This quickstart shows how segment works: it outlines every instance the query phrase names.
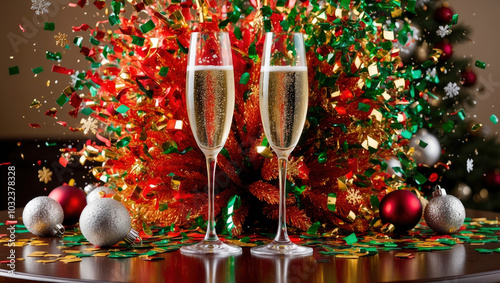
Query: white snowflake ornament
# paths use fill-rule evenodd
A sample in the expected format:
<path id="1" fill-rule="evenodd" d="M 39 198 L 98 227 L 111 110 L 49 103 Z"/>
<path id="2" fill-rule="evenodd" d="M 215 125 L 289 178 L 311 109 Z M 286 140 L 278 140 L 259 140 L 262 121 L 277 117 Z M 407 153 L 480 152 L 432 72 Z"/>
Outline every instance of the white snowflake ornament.
<path id="1" fill-rule="evenodd" d="M 466 169 L 469 174 L 473 169 L 473 159 L 469 158 L 468 158 L 466 162 Z"/>
<path id="2" fill-rule="evenodd" d="M 446 95 L 447 96 L 442 99 L 452 98 L 458 95 L 459 93 L 460 87 L 455 83 L 449 82 L 444 88 L 444 90 Z"/>
<path id="3" fill-rule="evenodd" d="M 436 31 L 437 35 L 443 38 L 448 35 L 452 33 L 452 29 L 451 31 L 450 26 L 446 25 L 444 26 L 439 26 L 439 29 Z"/>
<path id="4" fill-rule="evenodd" d="M 359 191 L 353 188 L 349 188 L 347 191 L 347 194 L 346 199 L 350 204 L 355 205 L 361 202 L 362 198 L 362 197 L 359 192 Z"/>
<path id="5" fill-rule="evenodd" d="M 98 120 L 91 117 L 87 118 L 89 119 L 82 118 L 80 122 L 81 125 L 82 123 L 82 127 L 84 134 L 87 134 L 89 132 L 93 132 L 91 133 L 96 134 L 98 127 Z"/>
<path id="6" fill-rule="evenodd" d="M 32 4 L 31 9 L 34 10 L 37 15 L 41 15 L 49 12 L 48 7 L 49 5 L 50 7 L 51 3 L 45 0 L 31 0 L 32 2 Z"/>

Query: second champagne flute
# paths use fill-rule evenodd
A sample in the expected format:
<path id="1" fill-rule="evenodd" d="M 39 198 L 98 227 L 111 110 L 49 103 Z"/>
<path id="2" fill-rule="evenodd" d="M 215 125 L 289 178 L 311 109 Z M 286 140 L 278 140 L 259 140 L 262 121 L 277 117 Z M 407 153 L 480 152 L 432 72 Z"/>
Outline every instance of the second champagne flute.
<path id="1" fill-rule="evenodd" d="M 228 34 L 224 32 L 192 32 L 190 40 L 186 84 L 186 100 L 188 116 L 192 131 L 199 147 L 205 155 L 207 167 L 208 191 L 208 217 L 206 234 L 203 240 L 195 245 L 181 247 L 181 252 L 189 254 L 212 254 L 225 255 L 238 254 L 242 251 L 240 247 L 225 244 L 221 242 L 216 233 L 214 216 L 214 181 L 217 158 L 218 154 L 224 146 L 230 130 L 233 115 L 235 96 L 231 48 Z"/>
<path id="2" fill-rule="evenodd" d="M 261 255 L 309 255 L 313 253 L 313 248 L 299 246 L 292 243 L 287 234 L 286 221 L 286 180 L 288 157 L 295 147 L 301 135 L 306 118 L 308 103 L 308 84 L 306 58 L 303 36 L 301 33 L 278 33 L 268 32 L 266 34 L 262 59 L 259 96 L 261 117 L 265 134 L 278 158 L 279 170 L 279 215 L 278 230 L 274 240 L 267 245 L 251 248 L 252 254 Z"/>

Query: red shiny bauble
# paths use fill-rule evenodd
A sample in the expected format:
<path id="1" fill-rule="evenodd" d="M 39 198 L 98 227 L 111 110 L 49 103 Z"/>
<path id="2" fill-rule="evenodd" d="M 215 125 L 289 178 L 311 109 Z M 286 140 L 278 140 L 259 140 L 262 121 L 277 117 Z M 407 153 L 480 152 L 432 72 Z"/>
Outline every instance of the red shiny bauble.
<path id="1" fill-rule="evenodd" d="M 452 20 L 454 14 L 452 9 L 447 6 L 443 6 L 437 9 L 436 10 L 434 16 L 435 20 L 443 24 L 450 24 Z"/>
<path id="2" fill-rule="evenodd" d="M 407 190 L 396 190 L 386 195 L 380 203 L 379 209 L 381 218 L 384 223 L 390 223 L 394 225 L 396 229 L 396 232 L 401 232 L 410 230 L 418 224 L 422 215 L 422 205 L 418 197 L 413 193 Z"/>
<path id="3" fill-rule="evenodd" d="M 79 220 L 80 215 L 82 211 L 86 205 L 86 197 L 83 191 L 76 187 L 67 185 L 63 185 L 56 188 L 50 192 L 49 197 L 59 202 L 63 209 L 64 215 L 63 225 L 68 226 L 76 224 Z"/>
<path id="4" fill-rule="evenodd" d="M 475 73 L 473 72 L 471 68 L 466 68 L 468 69 L 463 70 L 461 74 L 461 81 L 462 85 L 467 87 L 469 86 L 473 86 L 476 82 L 477 78 Z"/>
<path id="5" fill-rule="evenodd" d="M 484 179 L 484 180 L 486 188 L 491 189 L 496 189 L 496 190 L 500 189 L 500 169 L 496 169 L 485 174 Z"/>
<path id="6" fill-rule="evenodd" d="M 445 39 L 445 40 L 442 41 L 435 44 L 434 48 L 440 49 L 444 52 L 443 53 L 440 57 L 439 60 L 444 61 L 446 61 L 452 57 L 453 53 L 453 47 L 449 41 Z"/>

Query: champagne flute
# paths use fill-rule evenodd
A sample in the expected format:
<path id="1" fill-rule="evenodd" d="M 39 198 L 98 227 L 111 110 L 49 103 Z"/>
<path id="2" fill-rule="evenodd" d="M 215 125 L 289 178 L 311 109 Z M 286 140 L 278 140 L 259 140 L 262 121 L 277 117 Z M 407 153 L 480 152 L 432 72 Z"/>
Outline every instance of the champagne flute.
<path id="1" fill-rule="evenodd" d="M 278 156 L 280 197 L 279 202 L 279 218 L 277 235 L 273 241 L 266 245 L 252 248 L 251 253 L 259 255 L 309 255 L 313 253 L 313 248 L 300 246 L 292 243 L 287 235 L 286 220 L 286 173 L 289 154 L 293 151 L 301 135 L 306 118 L 308 103 L 308 84 L 306 58 L 303 36 L 301 33 L 278 33 L 266 32 L 261 68 L 260 87 L 259 97 L 261 118 L 265 134 L 273 149 Z"/>
<path id="2" fill-rule="evenodd" d="M 186 86 L 186 100 L 188 116 L 191 128 L 197 143 L 206 158 L 208 186 L 208 218 L 206 235 L 202 241 L 195 245 L 181 247 L 181 252 L 188 254 L 216 254 L 225 255 L 238 254 L 242 251 L 240 247 L 228 245 L 221 242 L 216 233 L 214 216 L 214 181 L 217 156 L 223 147 L 229 134 L 233 115 L 235 95 L 231 48 L 228 34 L 224 32 L 195 32 L 191 34 L 188 60 Z"/>

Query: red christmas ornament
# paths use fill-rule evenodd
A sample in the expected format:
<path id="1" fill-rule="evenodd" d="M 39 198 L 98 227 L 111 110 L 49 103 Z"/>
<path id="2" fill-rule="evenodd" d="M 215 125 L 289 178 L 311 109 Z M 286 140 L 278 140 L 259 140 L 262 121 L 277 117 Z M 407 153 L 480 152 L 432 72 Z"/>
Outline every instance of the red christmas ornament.
<path id="1" fill-rule="evenodd" d="M 436 10 L 434 16 L 435 20 L 439 22 L 440 23 L 446 24 L 450 24 L 452 20 L 454 13 L 452 9 L 447 6 L 443 6 L 437 9 Z"/>
<path id="2" fill-rule="evenodd" d="M 498 190 L 500 187 L 500 169 L 496 169 L 492 171 L 486 173 L 484 179 L 486 187 L 490 189 L 494 189 Z"/>
<path id="3" fill-rule="evenodd" d="M 381 218 L 384 223 L 390 223 L 394 225 L 397 231 L 401 232 L 409 230 L 416 226 L 420 220 L 422 215 L 422 205 L 418 197 L 412 192 L 405 190 L 396 190 L 386 195 L 380 203 L 379 209 Z"/>
<path id="4" fill-rule="evenodd" d="M 473 72 L 471 68 L 467 68 L 461 72 L 461 81 L 462 85 L 467 87 L 469 86 L 473 86 L 476 82 L 477 78 L 475 73 Z"/>
<path id="5" fill-rule="evenodd" d="M 80 215 L 82 211 L 86 205 L 86 197 L 83 191 L 76 187 L 67 185 L 63 185 L 56 188 L 48 195 L 50 198 L 54 199 L 60 203 L 63 209 L 64 215 L 63 225 L 68 226 L 76 224 L 79 220 Z"/>
<path id="6" fill-rule="evenodd" d="M 440 56 L 439 60 L 446 61 L 452 57 L 453 53 L 453 47 L 450 42 L 446 39 L 444 39 L 444 40 L 435 44 L 434 48 L 441 49 L 443 52 L 444 53 Z"/>

